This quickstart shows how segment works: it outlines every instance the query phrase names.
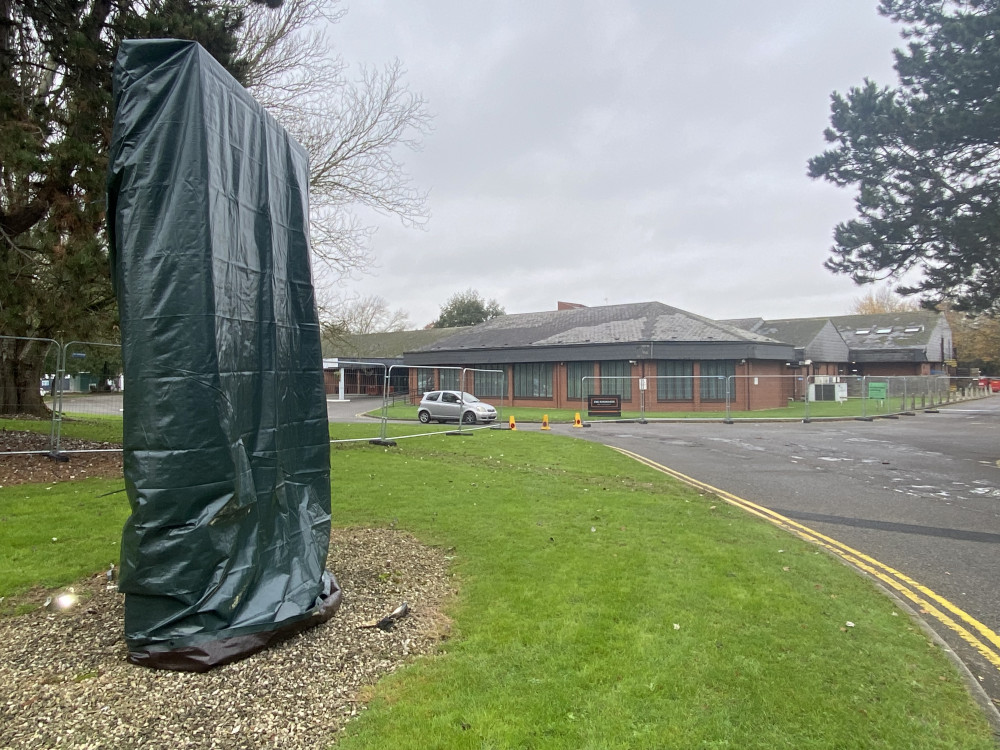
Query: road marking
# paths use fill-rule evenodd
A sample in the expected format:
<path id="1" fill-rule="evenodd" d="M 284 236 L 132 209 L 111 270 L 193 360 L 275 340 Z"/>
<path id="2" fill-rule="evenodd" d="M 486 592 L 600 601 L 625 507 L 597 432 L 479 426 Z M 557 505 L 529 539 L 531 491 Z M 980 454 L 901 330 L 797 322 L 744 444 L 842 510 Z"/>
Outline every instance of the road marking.
<path id="1" fill-rule="evenodd" d="M 740 508 L 804 539 L 823 547 L 876 578 L 918 606 L 922 613 L 930 614 L 970 645 L 995 667 L 1000 669 L 1000 635 L 946 599 L 899 571 L 849 546 L 769 509 L 674 470 L 633 452 L 615 447 L 617 451 L 647 466 L 696 488 L 710 492 L 732 505 Z"/>

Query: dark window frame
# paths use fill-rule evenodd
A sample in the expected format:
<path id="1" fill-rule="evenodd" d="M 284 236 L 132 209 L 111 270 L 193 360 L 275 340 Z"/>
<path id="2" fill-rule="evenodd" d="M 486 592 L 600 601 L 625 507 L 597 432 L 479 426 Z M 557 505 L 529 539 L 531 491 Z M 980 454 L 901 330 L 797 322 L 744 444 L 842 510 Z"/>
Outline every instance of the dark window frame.
<path id="1" fill-rule="evenodd" d="M 699 389 L 701 402 L 725 402 L 727 398 L 729 378 L 735 374 L 735 360 L 708 360 L 700 362 Z"/>
<path id="2" fill-rule="evenodd" d="M 553 363 L 518 363 L 513 365 L 514 398 L 533 399 L 551 399 L 553 395 Z"/>
<path id="3" fill-rule="evenodd" d="M 586 396 L 592 395 L 594 391 L 594 361 L 584 362 L 566 362 L 566 377 L 567 399 L 582 401 Z"/>
<path id="4" fill-rule="evenodd" d="M 664 402 L 678 401 L 687 402 L 692 402 L 694 398 L 694 373 L 693 360 L 658 360 L 657 365 L 657 401 Z"/>
<path id="5" fill-rule="evenodd" d="M 619 395 L 623 402 L 630 402 L 632 398 L 632 369 L 630 360 L 599 361 L 599 372 L 601 387 L 601 394 L 614 395 Z M 616 379 L 607 381 L 613 390 L 609 391 L 605 384 L 604 377 Z"/>

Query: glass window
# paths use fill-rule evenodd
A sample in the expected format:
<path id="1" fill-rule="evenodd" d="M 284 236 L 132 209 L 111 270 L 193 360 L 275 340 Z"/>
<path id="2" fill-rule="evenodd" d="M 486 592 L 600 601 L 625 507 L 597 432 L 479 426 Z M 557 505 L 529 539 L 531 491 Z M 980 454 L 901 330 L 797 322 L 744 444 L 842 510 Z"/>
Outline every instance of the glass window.
<path id="1" fill-rule="evenodd" d="M 700 396 L 702 401 L 710 401 L 714 400 L 725 401 L 727 394 L 728 382 L 727 378 L 735 374 L 735 361 L 702 361 L 700 365 L 701 376 L 700 381 Z"/>
<path id="2" fill-rule="evenodd" d="M 429 401 L 438 401 L 440 396 L 440 392 L 432 392 L 425 395 L 424 400 Z"/>
<path id="3" fill-rule="evenodd" d="M 600 361 L 601 393 L 608 395 L 616 394 L 621 396 L 623 401 L 630 401 L 632 396 L 631 364 L 627 361 Z"/>
<path id="4" fill-rule="evenodd" d="M 661 401 L 674 400 L 693 401 L 693 361 L 672 361 L 662 360 L 657 362 L 657 399 Z"/>
<path id="5" fill-rule="evenodd" d="M 434 371 L 432 368 L 422 368 L 417 371 L 417 388 L 419 393 L 424 393 L 435 388 Z"/>
<path id="6" fill-rule="evenodd" d="M 529 364 L 514 364 L 514 397 L 525 398 L 552 398 L 552 363 L 531 363 Z"/>
<path id="7" fill-rule="evenodd" d="M 445 369 L 443 368 L 439 370 L 439 381 L 441 389 L 458 390 L 459 386 L 460 370 L 456 369 Z"/>
<path id="8" fill-rule="evenodd" d="M 567 365 L 567 397 L 571 399 L 581 400 L 586 396 L 592 395 L 594 391 L 594 380 L 593 382 L 594 369 L 593 362 L 569 362 Z M 584 377 L 590 378 L 584 382 Z"/>
<path id="9" fill-rule="evenodd" d="M 501 366 L 491 365 L 480 365 L 476 369 L 489 370 L 493 370 L 496 372 L 474 372 L 474 391 L 480 397 L 503 397 L 505 393 L 504 385 L 505 381 L 505 375 Z M 467 382 L 470 375 L 467 374 Z"/>

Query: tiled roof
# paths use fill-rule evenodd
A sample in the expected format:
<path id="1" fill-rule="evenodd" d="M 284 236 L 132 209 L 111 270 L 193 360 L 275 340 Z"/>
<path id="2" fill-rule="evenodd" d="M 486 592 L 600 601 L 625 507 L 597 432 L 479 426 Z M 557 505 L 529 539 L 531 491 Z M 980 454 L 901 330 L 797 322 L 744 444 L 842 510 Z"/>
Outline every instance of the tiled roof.
<path id="1" fill-rule="evenodd" d="M 766 320 L 752 330 L 758 333 L 800 347 L 807 346 L 821 333 L 824 327 L 828 325 L 830 319 L 824 318 L 801 318 L 797 319 Z"/>
<path id="2" fill-rule="evenodd" d="M 421 348 L 421 352 L 538 347 L 565 345 L 629 343 L 638 342 L 707 342 L 776 343 L 773 339 L 657 302 L 648 302 L 533 313 L 506 315 L 456 333 Z"/>
<path id="3" fill-rule="evenodd" d="M 839 316 L 829 318 L 852 350 L 915 348 L 927 346 L 943 314 L 933 311 L 911 311 L 893 313 Z"/>
<path id="4" fill-rule="evenodd" d="M 404 352 L 411 351 L 428 345 L 442 338 L 467 329 L 463 327 L 455 328 L 433 328 L 407 331 L 366 334 L 348 334 L 333 340 L 323 339 L 323 351 L 325 356 L 347 359 L 352 358 L 401 358 Z"/>

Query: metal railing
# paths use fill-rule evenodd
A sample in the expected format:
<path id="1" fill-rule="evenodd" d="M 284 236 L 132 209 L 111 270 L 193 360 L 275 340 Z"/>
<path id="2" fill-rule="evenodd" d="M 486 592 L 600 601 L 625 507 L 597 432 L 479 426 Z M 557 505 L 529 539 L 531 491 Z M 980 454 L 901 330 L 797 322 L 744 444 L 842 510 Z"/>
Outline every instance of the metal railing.
<path id="1" fill-rule="evenodd" d="M 967 378 L 951 378 L 945 375 L 875 376 L 698 375 L 675 376 L 585 376 L 581 380 L 580 413 L 587 414 L 588 397 L 596 395 L 620 395 L 623 416 L 588 416 L 588 421 L 625 421 L 690 420 L 730 422 L 751 420 L 800 421 L 806 422 L 846 418 L 868 419 L 906 415 L 963 400 L 989 395 L 988 389 Z M 623 381 L 629 381 L 629 388 L 622 387 Z"/>

